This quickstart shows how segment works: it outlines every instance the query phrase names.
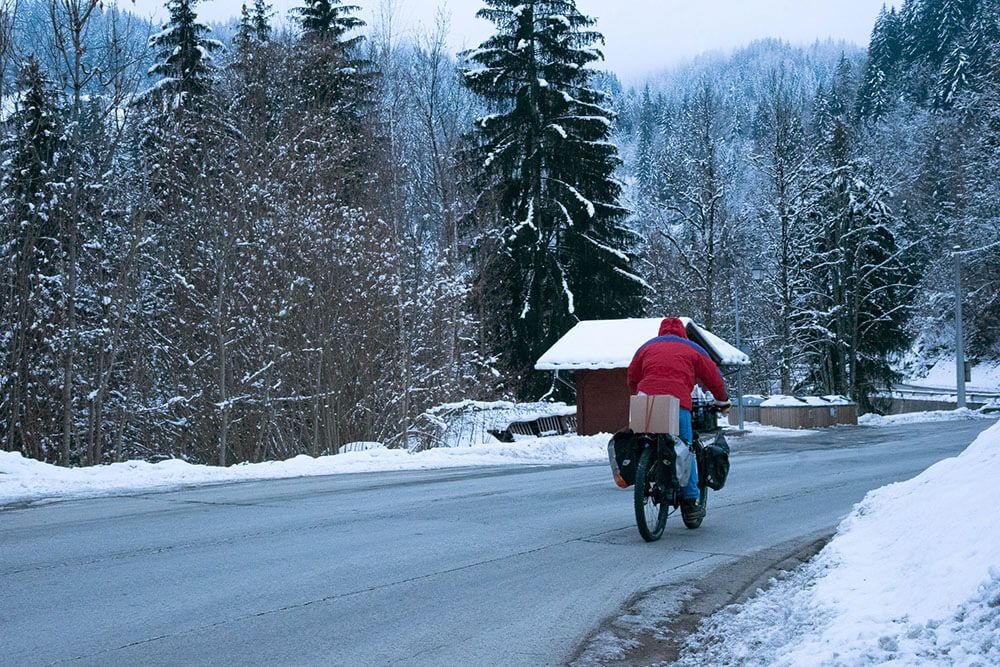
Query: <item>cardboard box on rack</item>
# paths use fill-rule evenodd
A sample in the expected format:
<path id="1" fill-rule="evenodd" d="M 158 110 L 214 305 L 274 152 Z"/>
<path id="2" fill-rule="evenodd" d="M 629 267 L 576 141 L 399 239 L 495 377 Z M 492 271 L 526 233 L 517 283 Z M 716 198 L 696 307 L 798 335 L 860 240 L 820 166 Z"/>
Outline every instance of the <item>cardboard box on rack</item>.
<path id="1" fill-rule="evenodd" d="M 645 395 L 631 396 L 630 405 L 630 428 L 637 433 L 665 433 L 673 435 L 680 435 L 679 421 L 680 403 L 679 399 L 673 396 L 663 395 L 655 396 Z"/>

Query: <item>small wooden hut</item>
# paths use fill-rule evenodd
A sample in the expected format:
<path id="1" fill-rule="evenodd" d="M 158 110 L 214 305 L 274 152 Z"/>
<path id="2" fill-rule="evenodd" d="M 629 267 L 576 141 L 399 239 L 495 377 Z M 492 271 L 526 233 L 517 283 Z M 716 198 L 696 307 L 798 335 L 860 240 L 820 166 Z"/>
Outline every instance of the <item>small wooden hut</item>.
<path id="1" fill-rule="evenodd" d="M 766 398 L 759 396 L 744 396 L 745 421 L 756 422 L 762 425 L 791 429 L 810 429 L 828 427 L 838 425 L 858 425 L 858 404 L 845 397 L 841 396 L 805 397 L 778 396 Z M 736 425 L 738 421 L 734 410 L 730 413 L 729 420 L 730 425 Z"/>
<path id="2" fill-rule="evenodd" d="M 627 384 L 627 369 L 635 353 L 644 343 L 657 336 L 662 318 L 649 319 L 604 320 L 580 322 L 541 357 L 535 366 L 537 370 L 554 372 L 558 376 L 571 375 L 575 383 L 577 402 L 577 430 L 580 435 L 594 435 L 602 433 L 614 433 L 627 427 L 629 419 L 629 390 Z M 685 324 L 689 338 L 703 347 L 726 374 L 750 363 L 750 357 L 688 318 L 681 318 Z"/>

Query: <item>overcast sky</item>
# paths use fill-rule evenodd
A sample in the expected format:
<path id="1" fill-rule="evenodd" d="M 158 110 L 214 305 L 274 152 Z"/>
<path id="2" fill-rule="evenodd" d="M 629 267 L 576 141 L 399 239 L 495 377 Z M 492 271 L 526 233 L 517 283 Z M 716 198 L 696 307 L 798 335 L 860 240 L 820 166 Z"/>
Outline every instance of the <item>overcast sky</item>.
<path id="1" fill-rule="evenodd" d="M 817 39 L 836 38 L 866 45 L 875 19 L 885 0 L 577 0 L 581 10 L 599 19 L 598 27 L 606 36 L 607 67 L 625 77 L 632 78 L 708 51 L 734 48 L 760 37 L 778 37 L 797 43 L 810 43 Z M 452 45 L 456 48 L 475 46 L 489 33 L 491 25 L 475 18 L 475 13 L 483 5 L 477 0 L 396 0 L 399 29 L 414 29 L 432 25 L 438 9 L 443 4 L 450 13 Z M 196 9 L 205 21 L 222 21 L 239 13 L 241 0 L 201 0 Z M 141 15 L 163 18 L 162 0 L 135 0 L 135 7 Z M 370 23 L 381 0 L 354 0 L 350 4 L 360 5 Z M 279 16 L 285 16 L 289 8 L 302 4 L 301 0 L 270 0 Z"/>

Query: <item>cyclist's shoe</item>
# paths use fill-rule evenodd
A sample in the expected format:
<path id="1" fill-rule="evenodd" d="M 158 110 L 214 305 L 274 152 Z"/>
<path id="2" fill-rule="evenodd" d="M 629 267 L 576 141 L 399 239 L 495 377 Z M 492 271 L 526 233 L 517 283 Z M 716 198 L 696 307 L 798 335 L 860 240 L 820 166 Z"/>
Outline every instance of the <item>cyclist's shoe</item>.
<path id="1" fill-rule="evenodd" d="M 687 521 L 692 521 L 704 519 L 706 515 L 706 511 L 704 507 L 700 505 L 698 501 L 693 499 L 683 499 L 681 506 L 682 518 Z"/>

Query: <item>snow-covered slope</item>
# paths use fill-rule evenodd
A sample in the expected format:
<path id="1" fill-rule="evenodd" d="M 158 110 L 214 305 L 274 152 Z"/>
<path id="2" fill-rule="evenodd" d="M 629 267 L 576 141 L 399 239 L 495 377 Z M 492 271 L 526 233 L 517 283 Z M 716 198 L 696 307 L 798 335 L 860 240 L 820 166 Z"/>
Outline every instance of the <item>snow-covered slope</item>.
<path id="1" fill-rule="evenodd" d="M 918 387 L 950 389 L 954 391 L 956 384 L 956 370 L 954 358 L 939 360 L 924 373 L 906 380 L 906 384 Z M 994 362 L 985 362 L 971 366 L 971 382 L 967 383 L 967 391 L 1000 392 L 1000 363 Z"/>
<path id="2" fill-rule="evenodd" d="M 912 480 L 884 487 L 869 494 L 840 526 L 836 537 L 812 562 L 769 590 L 744 604 L 719 613 L 707 620 L 690 642 L 681 664 L 827 665 L 920 664 L 1000 665 L 1000 483 L 1000 424 L 989 427 L 962 455 L 940 462 Z"/>

